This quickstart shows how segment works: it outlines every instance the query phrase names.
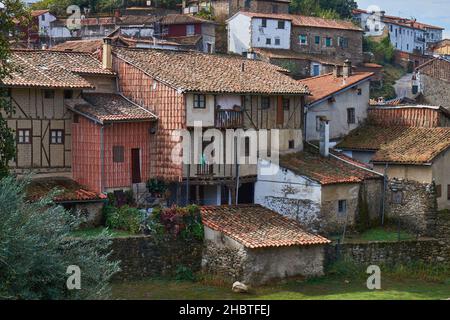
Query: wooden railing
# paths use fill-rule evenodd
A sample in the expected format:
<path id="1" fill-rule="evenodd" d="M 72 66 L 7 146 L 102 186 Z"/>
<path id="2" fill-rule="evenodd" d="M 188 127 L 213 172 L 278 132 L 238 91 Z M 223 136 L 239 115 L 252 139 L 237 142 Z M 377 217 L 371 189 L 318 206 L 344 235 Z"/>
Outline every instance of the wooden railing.
<path id="1" fill-rule="evenodd" d="M 221 128 L 225 129 L 230 128 L 238 128 L 243 126 L 243 112 L 241 111 L 229 110 L 222 110 L 218 109 L 220 110 L 216 110 L 215 119 L 215 127 L 217 128 Z"/>
<path id="2" fill-rule="evenodd" d="M 197 167 L 196 175 L 199 176 L 213 176 L 214 174 L 214 166 L 209 164 L 198 164 Z"/>

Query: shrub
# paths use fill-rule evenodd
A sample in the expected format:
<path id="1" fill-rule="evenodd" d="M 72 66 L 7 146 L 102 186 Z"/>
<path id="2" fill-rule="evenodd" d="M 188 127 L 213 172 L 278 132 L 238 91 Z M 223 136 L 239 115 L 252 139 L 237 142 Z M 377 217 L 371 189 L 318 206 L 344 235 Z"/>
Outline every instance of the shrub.
<path id="1" fill-rule="evenodd" d="M 79 216 L 71 214 L 62 207 L 54 204 L 51 200 L 54 194 L 49 195 L 38 202 L 26 202 L 25 191 L 28 182 L 18 182 L 12 176 L 0 180 L 0 299 L 90 299 L 107 298 L 109 294 L 109 280 L 115 273 L 119 271 L 118 262 L 110 261 L 110 239 L 104 234 L 92 241 L 70 238 L 71 232 L 78 228 L 81 221 Z M 68 276 L 66 272 L 69 265 L 79 266 L 82 271 L 82 283 L 81 290 L 67 290 L 66 283 Z"/>
<path id="2" fill-rule="evenodd" d="M 104 211 L 106 215 L 106 226 L 112 229 L 128 231 L 131 233 L 136 234 L 141 230 L 142 214 L 139 209 L 128 207 L 130 206 L 126 205 L 120 208 L 117 208 L 109 206 L 105 207 Z"/>
<path id="3" fill-rule="evenodd" d="M 176 270 L 175 280 L 180 281 L 189 281 L 194 282 L 196 281 L 196 277 L 193 271 L 188 267 L 181 265 L 179 265 Z"/>

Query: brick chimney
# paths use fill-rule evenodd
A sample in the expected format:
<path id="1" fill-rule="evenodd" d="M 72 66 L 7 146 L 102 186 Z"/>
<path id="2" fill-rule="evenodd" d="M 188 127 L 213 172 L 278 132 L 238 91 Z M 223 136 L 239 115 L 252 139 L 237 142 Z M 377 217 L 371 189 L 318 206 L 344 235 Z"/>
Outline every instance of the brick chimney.
<path id="1" fill-rule="evenodd" d="M 108 38 L 104 38 L 102 53 L 102 60 L 103 68 L 106 69 L 112 69 L 112 39 Z"/>
<path id="2" fill-rule="evenodd" d="M 347 59 L 344 63 L 343 72 L 343 76 L 346 77 L 350 77 L 352 74 L 352 65 L 351 61 Z"/>
<path id="3" fill-rule="evenodd" d="M 335 65 L 333 70 L 333 74 L 335 78 L 337 78 L 342 77 L 343 69 L 342 71 L 343 67 L 339 65 Z"/>
<path id="4" fill-rule="evenodd" d="M 329 155 L 330 141 L 330 135 L 329 120 L 325 117 L 320 117 L 320 154 L 324 157 L 328 157 Z"/>

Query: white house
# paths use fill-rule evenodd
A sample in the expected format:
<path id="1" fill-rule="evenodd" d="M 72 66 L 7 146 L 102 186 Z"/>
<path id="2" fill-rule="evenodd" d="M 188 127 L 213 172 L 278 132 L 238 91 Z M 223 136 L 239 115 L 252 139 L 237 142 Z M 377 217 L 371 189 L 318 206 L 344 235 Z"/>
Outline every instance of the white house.
<path id="1" fill-rule="evenodd" d="M 307 86 L 311 92 L 311 96 L 307 97 L 305 112 L 305 133 L 306 141 L 317 141 L 320 137 L 320 123 L 321 119 L 327 119 L 330 123 L 330 139 L 337 140 L 344 137 L 351 131 L 355 129 L 363 123 L 367 117 L 369 107 L 370 93 L 370 80 L 374 73 L 366 72 L 352 72 L 348 61 L 347 65 L 342 69 L 338 66 L 333 73 L 298 81 Z"/>
<path id="2" fill-rule="evenodd" d="M 247 12 L 238 12 L 227 20 L 228 26 L 228 48 L 229 52 L 240 54 L 248 52 L 250 48 L 285 49 L 290 49 L 291 24 L 291 20 L 284 15 L 272 14 L 266 14 Z"/>
<path id="3" fill-rule="evenodd" d="M 378 10 L 372 10 L 370 11 L 358 9 L 353 11 L 353 18 L 359 23 L 364 30 L 366 36 L 381 36 L 384 34 L 389 34 L 391 43 L 397 50 L 410 53 L 417 52 L 424 54 L 429 44 L 442 40 L 444 28 L 421 23 L 414 19 L 409 19 L 386 15 L 384 11 Z"/>

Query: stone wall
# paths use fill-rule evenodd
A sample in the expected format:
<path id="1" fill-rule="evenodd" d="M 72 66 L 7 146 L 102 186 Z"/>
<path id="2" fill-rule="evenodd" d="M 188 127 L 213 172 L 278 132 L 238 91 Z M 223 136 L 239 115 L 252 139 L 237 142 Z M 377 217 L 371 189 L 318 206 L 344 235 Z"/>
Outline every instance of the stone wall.
<path id="1" fill-rule="evenodd" d="M 373 265 L 382 264 L 386 265 L 405 264 L 413 262 L 436 263 L 446 263 L 450 262 L 450 246 L 444 239 L 425 239 L 421 240 L 394 242 L 380 242 L 336 244 L 327 246 L 326 251 L 326 263 L 329 264 L 334 262 L 339 259 L 350 259 L 359 264 L 366 265 Z"/>
<path id="2" fill-rule="evenodd" d="M 113 239 L 112 247 L 113 253 L 111 257 L 112 260 L 121 260 L 120 267 L 122 271 L 115 276 L 118 279 L 137 279 L 147 277 L 170 276 L 174 275 L 179 266 L 184 266 L 189 268 L 194 272 L 200 271 L 203 247 L 203 242 L 194 241 L 190 242 L 169 239 L 160 241 L 152 237 L 142 236 L 136 236 L 137 237 L 117 238 Z"/>
<path id="3" fill-rule="evenodd" d="M 432 105 L 442 106 L 450 110 L 450 83 L 439 79 L 434 78 L 424 74 L 421 74 L 421 79 L 422 93 L 421 102 Z"/>
<path id="4" fill-rule="evenodd" d="M 413 181 L 394 178 L 388 181 L 388 185 L 386 193 L 386 218 L 392 222 L 400 222 L 401 226 L 409 231 L 422 236 L 435 236 L 437 206 L 436 197 L 433 184 L 424 184 Z"/>
<path id="5" fill-rule="evenodd" d="M 81 225 L 82 228 L 95 228 L 101 226 L 103 223 L 103 215 L 102 210 L 105 202 L 93 202 L 91 203 L 79 203 L 75 204 L 73 209 L 75 212 L 79 212 L 86 222 Z"/>

